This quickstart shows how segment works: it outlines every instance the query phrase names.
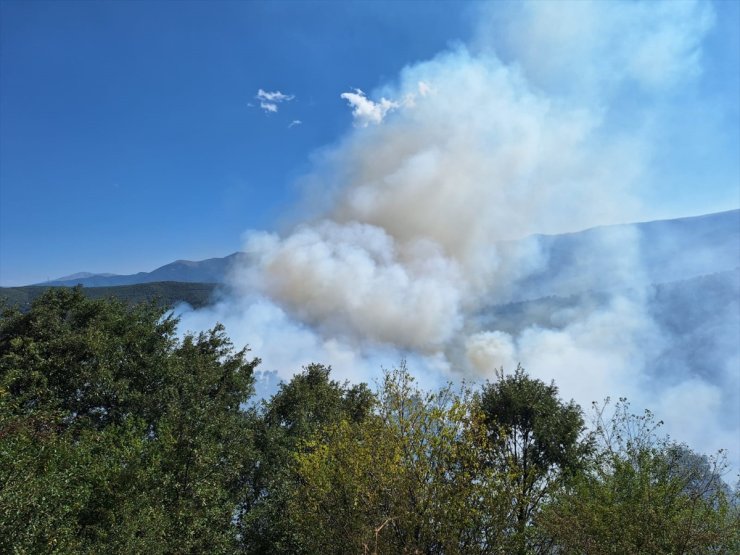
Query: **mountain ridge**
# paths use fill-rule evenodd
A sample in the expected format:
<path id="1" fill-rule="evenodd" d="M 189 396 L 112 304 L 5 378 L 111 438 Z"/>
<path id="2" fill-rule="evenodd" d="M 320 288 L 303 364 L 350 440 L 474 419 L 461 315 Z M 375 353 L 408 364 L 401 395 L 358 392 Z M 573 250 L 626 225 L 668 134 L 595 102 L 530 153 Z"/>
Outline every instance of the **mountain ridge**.
<path id="1" fill-rule="evenodd" d="M 584 262 L 578 253 L 591 247 L 591 243 L 606 234 L 636 231 L 647 281 L 655 284 L 719 271 L 732 270 L 740 259 L 740 208 L 709 214 L 627 224 L 617 224 L 593 227 L 578 231 L 559 234 L 535 234 L 518 240 L 506 241 L 505 244 L 514 245 L 527 241 L 536 241 L 547 259 L 541 272 L 535 272 L 522 283 L 535 297 L 566 294 L 564 290 L 558 289 L 558 283 L 577 283 L 579 268 Z M 236 252 L 224 257 L 214 257 L 198 261 L 179 259 L 150 271 L 124 275 L 99 273 L 88 275 L 84 272 L 33 285 L 103 287 L 167 281 L 194 283 L 225 283 L 231 267 L 248 256 L 245 252 Z M 689 252 L 691 256 L 678 256 Z"/>
<path id="2" fill-rule="evenodd" d="M 224 257 L 216 257 L 198 261 L 180 259 L 159 267 L 149 272 L 140 272 L 133 274 L 122 275 L 114 274 L 97 274 L 81 277 L 77 274 L 33 285 L 42 286 L 69 286 L 82 285 L 86 287 L 107 287 L 169 281 L 191 283 L 223 283 L 231 265 L 244 254 L 237 252 Z"/>

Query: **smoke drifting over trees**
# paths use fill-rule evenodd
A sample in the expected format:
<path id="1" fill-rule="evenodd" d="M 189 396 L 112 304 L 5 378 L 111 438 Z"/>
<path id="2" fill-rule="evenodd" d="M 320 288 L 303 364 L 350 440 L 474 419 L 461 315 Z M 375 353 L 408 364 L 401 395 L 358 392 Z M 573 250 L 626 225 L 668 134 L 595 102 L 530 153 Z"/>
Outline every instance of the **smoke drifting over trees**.
<path id="1" fill-rule="evenodd" d="M 328 367 L 312 363 L 260 404 L 250 404 L 259 359 L 249 359 L 245 350 L 236 352 L 221 327 L 177 339 L 176 321 L 154 305 L 128 306 L 119 301 L 87 299 L 79 289 L 53 288 L 34 301 L 29 311 L 4 310 L 0 320 L 0 551 L 18 553 L 173 553 L 473 553 L 612 553 L 615 545 L 623 552 L 680 553 L 735 553 L 740 543 L 740 516 L 736 493 L 722 481 L 725 469 L 722 455 L 707 457 L 663 437 L 650 412 L 636 417 L 624 401 L 593 411 L 594 431 L 587 431 L 581 406 L 561 400 L 557 386 L 532 378 L 520 368 L 510 374 L 500 373 L 482 387 L 448 386 L 430 390 L 419 387 L 404 365 L 385 373 L 375 386 L 335 382 Z"/>

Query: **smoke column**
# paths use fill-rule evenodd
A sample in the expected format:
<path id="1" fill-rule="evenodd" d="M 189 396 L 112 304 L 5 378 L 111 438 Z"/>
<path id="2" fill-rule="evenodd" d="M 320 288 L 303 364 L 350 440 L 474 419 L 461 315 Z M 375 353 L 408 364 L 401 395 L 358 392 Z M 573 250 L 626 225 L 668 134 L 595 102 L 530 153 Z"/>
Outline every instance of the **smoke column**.
<path id="1" fill-rule="evenodd" d="M 630 397 L 636 406 L 653 407 L 675 435 L 700 449 L 730 448 L 737 468 L 738 386 L 734 363 L 713 377 L 685 376 L 678 381 L 658 381 L 647 366 L 670 342 L 649 312 L 650 286 L 641 257 L 638 233 L 629 226 L 604 228 L 579 247 L 578 260 L 586 261 L 574 282 L 545 284 L 539 294 L 608 293 L 550 315 L 550 325 L 532 324 L 513 331 L 498 330 L 495 318 L 482 318 L 485 308 L 536 297 L 527 279 L 546 270 L 552 260 L 540 236 L 638 220 L 648 212 L 643 200 L 656 177 L 651 167 L 652 150 L 662 118 L 671 117 L 665 99 L 701 73 L 701 41 L 714 23 L 710 4 L 691 2 L 626 3 L 545 2 L 507 5 L 503 16 L 499 5 L 484 6 L 474 39 L 407 68 L 396 79 L 367 95 L 361 90 L 338 92 L 356 119 L 354 129 L 325 152 L 305 180 L 309 205 L 322 208 L 284 234 L 247 232 L 244 262 L 231 274 L 229 295 L 211 308 L 182 314 L 184 329 L 201 329 L 220 319 L 236 342 L 248 343 L 267 371 L 276 369 L 284 379 L 310 361 L 332 364 L 337 378 L 369 381 L 404 356 L 426 386 L 463 376 L 485 379 L 499 366 L 511 371 L 519 361 L 536 377 L 555 380 L 565 398 L 573 397 L 585 407 L 607 395 Z M 639 99 L 638 107 L 624 107 L 626 95 Z"/>

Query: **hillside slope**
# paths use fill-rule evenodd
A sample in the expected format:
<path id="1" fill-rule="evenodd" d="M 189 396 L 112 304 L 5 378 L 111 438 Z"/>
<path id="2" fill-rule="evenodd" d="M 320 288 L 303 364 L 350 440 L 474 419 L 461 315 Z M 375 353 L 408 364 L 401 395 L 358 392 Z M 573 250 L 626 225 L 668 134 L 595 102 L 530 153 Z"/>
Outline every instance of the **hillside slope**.
<path id="1" fill-rule="evenodd" d="M 198 309 L 209 304 L 217 287 L 216 283 L 193 283 L 169 282 L 165 281 L 139 284 L 105 287 L 83 287 L 83 292 L 90 298 L 104 298 L 113 297 L 126 302 L 134 303 L 155 301 L 162 306 L 171 307 L 183 301 Z M 37 297 L 51 286 L 31 286 L 0 288 L 0 303 L 4 303 L 8 306 L 16 306 L 25 311 Z"/>

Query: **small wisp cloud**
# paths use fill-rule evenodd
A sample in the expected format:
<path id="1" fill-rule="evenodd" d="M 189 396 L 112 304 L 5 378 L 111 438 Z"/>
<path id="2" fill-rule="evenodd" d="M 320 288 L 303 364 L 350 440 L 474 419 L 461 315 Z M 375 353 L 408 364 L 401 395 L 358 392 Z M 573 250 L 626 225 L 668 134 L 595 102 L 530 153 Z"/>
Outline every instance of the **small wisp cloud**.
<path id="1" fill-rule="evenodd" d="M 260 88 L 255 97 L 259 102 L 260 108 L 267 113 L 274 113 L 278 112 L 279 104 L 293 100 L 296 96 L 285 94 L 279 91 L 271 91 L 273 92 L 266 91 Z"/>

